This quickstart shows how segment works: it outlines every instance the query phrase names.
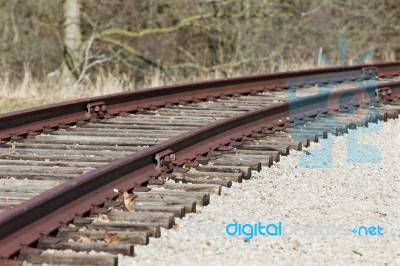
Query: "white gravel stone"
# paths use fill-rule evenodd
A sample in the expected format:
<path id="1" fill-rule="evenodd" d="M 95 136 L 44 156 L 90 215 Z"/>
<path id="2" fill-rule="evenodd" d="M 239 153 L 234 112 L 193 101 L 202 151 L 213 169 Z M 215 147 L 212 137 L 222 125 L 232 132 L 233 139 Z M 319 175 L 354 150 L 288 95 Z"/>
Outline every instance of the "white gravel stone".
<path id="1" fill-rule="evenodd" d="M 199 214 L 191 214 L 180 220 L 176 219 L 177 227 L 170 230 L 162 230 L 162 237 L 158 239 L 151 239 L 149 246 L 135 246 L 135 258 L 120 256 L 120 265 L 267 265 L 352 265 L 357 264 L 380 265 L 400 265 L 400 173 L 400 122 L 391 120 L 387 123 L 371 125 L 369 129 L 359 129 L 347 135 L 328 139 L 323 146 L 332 141 L 333 168 L 304 168 L 299 163 L 299 156 L 312 159 L 320 145 L 314 144 L 308 149 L 309 156 L 302 152 L 293 152 L 289 157 L 281 157 L 281 162 L 270 168 L 265 168 L 259 173 L 255 172 L 252 179 L 239 184 L 235 183 L 231 189 L 224 189 L 222 197 L 212 196 L 210 205 L 199 209 Z M 235 221 L 242 223 L 276 223 L 282 220 L 283 228 L 288 229 L 290 224 L 303 225 L 310 229 L 310 225 L 335 227 L 345 224 L 349 226 L 343 235 L 327 235 L 323 232 L 313 235 L 300 231 L 296 234 L 288 234 L 281 236 L 270 237 L 254 236 L 252 240 L 246 242 L 244 236 L 227 236 L 224 231 L 226 225 Z M 353 137 L 358 135 L 359 143 L 373 146 L 381 153 L 381 160 L 376 163 L 347 163 L 346 156 L 349 136 Z M 379 226 L 383 228 L 383 236 L 359 236 L 352 233 L 351 229 L 362 226 Z M 325 150 L 319 158 L 329 158 L 330 150 Z M 357 154 L 364 158 L 372 158 L 362 150 Z M 203 225 L 203 230 L 193 230 Z M 365 133 L 372 128 L 375 132 Z"/>

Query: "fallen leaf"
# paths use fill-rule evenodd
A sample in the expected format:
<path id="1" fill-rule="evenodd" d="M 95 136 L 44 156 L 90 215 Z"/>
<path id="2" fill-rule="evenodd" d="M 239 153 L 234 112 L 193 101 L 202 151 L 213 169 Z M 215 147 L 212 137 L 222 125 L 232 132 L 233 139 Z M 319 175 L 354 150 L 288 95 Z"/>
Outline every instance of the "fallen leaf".
<path id="1" fill-rule="evenodd" d="M 128 193 L 129 192 L 124 192 L 123 195 L 123 200 L 124 206 L 126 209 L 126 210 L 130 211 L 134 211 L 134 207 L 133 209 L 132 204 L 133 206 L 132 201 L 134 200 L 133 196 Z"/>
<path id="2" fill-rule="evenodd" d="M 109 221 L 109 219 L 107 215 L 105 214 L 101 214 L 98 216 L 98 220 L 107 221 Z"/>
<path id="3" fill-rule="evenodd" d="M 105 242 L 110 243 L 119 243 L 120 241 L 120 237 L 116 234 L 118 233 L 110 233 L 106 232 L 104 238 Z"/>
<path id="4" fill-rule="evenodd" d="M 80 236 L 77 240 L 77 242 L 86 243 L 91 242 L 90 238 L 84 236 Z"/>

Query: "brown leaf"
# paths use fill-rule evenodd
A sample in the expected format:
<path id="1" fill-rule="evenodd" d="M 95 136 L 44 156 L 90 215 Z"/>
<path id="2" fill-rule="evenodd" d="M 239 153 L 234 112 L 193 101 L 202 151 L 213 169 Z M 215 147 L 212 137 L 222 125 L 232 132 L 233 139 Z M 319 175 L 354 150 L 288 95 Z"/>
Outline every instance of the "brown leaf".
<path id="1" fill-rule="evenodd" d="M 98 220 L 107 221 L 109 221 L 109 219 L 107 215 L 105 214 L 101 214 L 98 216 Z"/>
<path id="2" fill-rule="evenodd" d="M 106 232 L 104 238 L 105 242 L 110 243 L 119 243 L 120 241 L 120 239 L 118 235 L 116 234 L 118 233 L 110 233 Z"/>
<path id="3" fill-rule="evenodd" d="M 80 236 L 77 240 L 77 242 L 86 243 L 91 242 L 90 238 L 84 236 Z"/>
<path id="4" fill-rule="evenodd" d="M 132 206 L 132 201 L 134 200 L 133 196 L 128 193 L 129 192 L 124 192 L 123 195 L 123 200 L 124 206 L 126 209 L 126 210 L 130 211 L 134 211 L 134 208 Z"/>

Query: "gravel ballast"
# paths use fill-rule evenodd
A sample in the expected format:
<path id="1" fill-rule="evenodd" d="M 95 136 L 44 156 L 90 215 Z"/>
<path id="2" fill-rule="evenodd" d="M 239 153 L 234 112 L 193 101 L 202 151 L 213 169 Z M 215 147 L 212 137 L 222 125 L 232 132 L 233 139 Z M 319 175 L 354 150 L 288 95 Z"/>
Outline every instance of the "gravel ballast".
<path id="1" fill-rule="evenodd" d="M 299 162 L 299 157 L 305 158 L 303 165 L 321 150 L 321 144 L 313 144 L 304 152 L 293 152 L 287 157 L 281 157 L 281 161 L 270 168 L 264 168 L 260 173 L 254 172 L 251 180 L 247 180 L 240 184 L 236 183 L 229 189 L 224 189 L 221 196 L 212 196 L 210 205 L 202 208 L 198 206 L 198 213 L 188 215 L 182 219 L 177 219 L 175 228 L 162 231 L 162 237 L 158 239 L 151 239 L 149 246 L 135 246 L 135 257 L 120 257 L 120 265 L 277 265 L 352 265 L 357 264 L 380 265 L 400 265 L 400 165 L 398 161 L 400 157 L 400 120 L 391 120 L 386 123 L 373 124 L 367 129 L 351 130 L 348 135 L 329 138 L 323 146 L 332 142 L 333 166 L 324 168 L 305 168 Z M 248 223 L 253 224 L 259 221 L 265 224 L 282 222 L 283 236 L 255 236 L 247 242 L 246 236 L 226 236 L 225 226 L 236 221 L 241 224 Z M 359 143 L 375 147 L 382 158 L 375 163 L 347 163 L 348 139 L 357 137 Z M 365 154 L 365 148 L 357 152 L 358 159 L 368 160 L 372 158 L 371 154 Z M 329 156 L 330 149 L 320 152 L 320 159 L 323 164 Z M 361 235 L 353 233 L 351 229 L 360 229 Z M 368 229 L 370 235 L 366 236 L 363 226 Z M 299 231 L 293 233 L 295 225 Z"/>

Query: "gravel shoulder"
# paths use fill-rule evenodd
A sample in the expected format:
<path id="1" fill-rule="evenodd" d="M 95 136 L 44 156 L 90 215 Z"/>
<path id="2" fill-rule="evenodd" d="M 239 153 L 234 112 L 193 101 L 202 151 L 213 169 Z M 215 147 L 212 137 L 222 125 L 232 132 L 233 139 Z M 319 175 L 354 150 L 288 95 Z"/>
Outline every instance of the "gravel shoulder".
<path id="1" fill-rule="evenodd" d="M 352 131 L 347 135 L 327 139 L 321 146 L 327 148 L 331 142 L 332 149 L 322 149 L 320 144 L 313 144 L 304 152 L 293 152 L 271 168 L 265 168 L 259 173 L 254 173 L 252 179 L 223 190 L 223 196 L 212 196 L 210 206 L 202 208 L 198 207 L 198 213 L 187 215 L 184 219 L 178 220 L 174 230 L 162 230 L 162 237 L 158 239 L 151 239 L 149 246 L 135 246 L 136 257 L 120 257 L 120 265 L 288 265 L 400 265 L 400 165 L 397 160 L 400 156 L 400 120 L 391 121 Z M 244 236 L 227 236 L 224 231 L 226 225 L 236 221 L 240 223 L 276 223 L 280 221 L 285 229 L 282 236 L 254 236 L 250 241 L 246 241 Z M 350 230 L 363 226 L 368 227 L 380 225 L 383 235 L 358 236 Z M 371 146 L 366 149 L 360 149 L 350 158 L 361 163 L 347 161 L 347 151 L 352 139 L 358 139 L 358 143 Z M 325 168 L 304 168 L 316 157 L 324 163 Z M 332 167 L 328 167 L 330 155 L 332 153 Z M 290 231 L 290 226 L 296 227 L 298 232 Z M 344 231 L 334 232 L 344 227 Z M 365 152 L 376 150 L 372 153 Z"/>

